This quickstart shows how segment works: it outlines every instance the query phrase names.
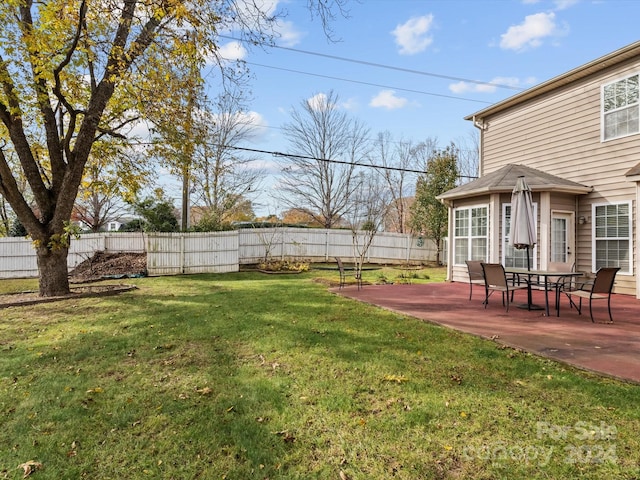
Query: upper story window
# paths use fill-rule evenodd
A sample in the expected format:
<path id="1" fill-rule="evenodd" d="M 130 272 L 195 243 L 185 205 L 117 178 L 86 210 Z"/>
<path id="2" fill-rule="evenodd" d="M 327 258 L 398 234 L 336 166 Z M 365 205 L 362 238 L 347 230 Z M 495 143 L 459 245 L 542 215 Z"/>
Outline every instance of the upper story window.
<path id="1" fill-rule="evenodd" d="M 606 85 L 602 88 L 603 139 L 608 140 L 634 134 L 640 132 L 639 111 L 639 75 L 637 74 Z"/>

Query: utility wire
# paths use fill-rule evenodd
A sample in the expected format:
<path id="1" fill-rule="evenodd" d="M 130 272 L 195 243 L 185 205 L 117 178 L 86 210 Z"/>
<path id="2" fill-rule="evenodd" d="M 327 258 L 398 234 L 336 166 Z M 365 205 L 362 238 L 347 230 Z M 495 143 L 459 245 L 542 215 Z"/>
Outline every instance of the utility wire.
<path id="1" fill-rule="evenodd" d="M 311 55 L 358 64 L 420 75 L 456 81 L 460 81 L 480 85 L 491 86 L 499 88 L 509 89 L 519 91 L 524 89 L 515 86 L 490 82 L 481 81 L 446 75 L 393 66 L 367 61 L 310 51 L 275 45 L 269 44 L 265 42 L 253 42 L 251 43 L 273 48 Z M 236 37 L 225 35 L 219 35 L 220 38 L 242 42 L 247 42 Z"/>
<path id="2" fill-rule="evenodd" d="M 212 143 L 207 143 L 208 146 L 219 148 L 226 148 L 236 150 L 270 155 L 276 157 L 293 158 L 339 164 L 356 166 L 372 168 L 382 170 L 396 171 L 409 173 L 424 174 L 426 171 L 412 169 L 354 162 L 322 158 L 281 152 L 269 150 L 256 149 L 244 147 Z M 164 142 L 153 141 L 149 142 L 139 142 L 131 143 L 131 145 L 144 146 L 151 146 L 165 143 Z M 478 178 L 477 176 L 463 175 L 458 175 L 459 178 L 463 178 L 474 179 Z"/>
<path id="3" fill-rule="evenodd" d="M 408 92 L 451 99 L 467 101 L 486 104 L 490 104 L 491 102 L 455 96 L 425 92 L 423 91 L 390 86 L 379 84 L 336 77 L 290 69 L 281 67 L 277 67 L 245 61 L 244 62 L 245 64 L 266 68 L 274 69 L 294 73 L 342 81 L 365 85 Z"/>
<path id="4" fill-rule="evenodd" d="M 293 158 L 300 159 L 347 165 L 365 167 L 383 170 L 396 171 L 409 173 L 424 174 L 426 171 L 404 168 L 378 165 L 329 159 L 303 155 L 283 153 L 283 152 L 256 149 L 226 145 L 219 145 L 213 144 L 212 146 L 227 148 L 255 153 L 269 154 L 276 157 Z M 472 179 L 479 178 L 475 176 L 459 175 L 457 177 Z"/>

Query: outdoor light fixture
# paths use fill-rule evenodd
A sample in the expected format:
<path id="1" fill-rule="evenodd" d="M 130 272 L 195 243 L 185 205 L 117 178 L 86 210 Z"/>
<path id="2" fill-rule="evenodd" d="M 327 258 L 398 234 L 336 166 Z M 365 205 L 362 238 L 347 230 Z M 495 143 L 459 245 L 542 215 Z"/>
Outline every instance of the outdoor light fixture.
<path id="1" fill-rule="evenodd" d="M 584 216 L 579 216 L 578 219 L 578 223 L 581 225 L 585 224 L 587 221 L 586 217 Z"/>

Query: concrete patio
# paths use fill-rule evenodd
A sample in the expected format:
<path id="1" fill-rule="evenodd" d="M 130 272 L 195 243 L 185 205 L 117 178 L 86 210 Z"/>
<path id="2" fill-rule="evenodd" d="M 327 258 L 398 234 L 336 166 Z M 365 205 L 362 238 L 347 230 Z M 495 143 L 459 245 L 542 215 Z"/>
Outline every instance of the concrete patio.
<path id="1" fill-rule="evenodd" d="M 516 291 L 514 301 L 508 313 L 502 305 L 499 293 L 492 296 L 486 309 L 483 304 L 484 292 L 482 286 L 474 286 L 473 298 L 469 301 L 469 285 L 465 283 L 432 283 L 415 285 L 367 285 L 358 291 L 356 285 L 332 290 L 338 294 L 440 325 L 496 341 L 502 344 L 566 363 L 579 368 L 630 382 L 640 383 L 640 301 L 628 295 L 612 295 L 611 306 L 614 323 L 609 325 L 606 300 L 593 301 L 595 323 L 591 322 L 588 309 L 588 301 L 583 303 L 582 315 L 569 308 L 569 300 L 562 295 L 560 317 L 555 314 L 553 292 L 549 298 L 551 309 L 549 318 L 543 310 L 530 310 L 518 308 L 517 304 L 526 303 L 526 290 Z M 544 305 L 544 291 L 533 291 L 533 304 Z"/>

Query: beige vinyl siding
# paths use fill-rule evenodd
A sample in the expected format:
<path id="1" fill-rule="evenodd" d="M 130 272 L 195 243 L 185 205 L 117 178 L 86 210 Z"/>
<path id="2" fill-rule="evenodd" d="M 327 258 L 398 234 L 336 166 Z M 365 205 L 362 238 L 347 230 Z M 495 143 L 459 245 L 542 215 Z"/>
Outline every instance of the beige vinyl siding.
<path id="1" fill-rule="evenodd" d="M 576 255 L 577 269 L 591 273 L 592 237 L 591 209 L 593 204 L 626 201 L 632 201 L 632 219 L 635 219 L 635 203 L 636 185 L 625 178 L 625 173 L 640 162 L 640 133 L 607 141 L 601 140 L 601 89 L 603 85 L 636 73 L 640 73 L 640 59 L 621 67 L 602 72 L 484 119 L 487 128 L 483 133 L 483 143 L 482 176 L 490 173 L 509 163 L 522 164 L 570 180 L 593 187 L 595 192 L 580 197 L 576 219 L 582 215 L 590 221 L 583 225 L 576 225 Z M 621 274 L 616 280 L 616 292 L 635 294 L 635 277 Z M 552 195 L 552 208 L 564 209 L 557 198 Z M 637 231 L 633 228 L 633 256 L 636 251 Z M 574 205 L 566 205 L 567 209 L 573 210 Z"/>

